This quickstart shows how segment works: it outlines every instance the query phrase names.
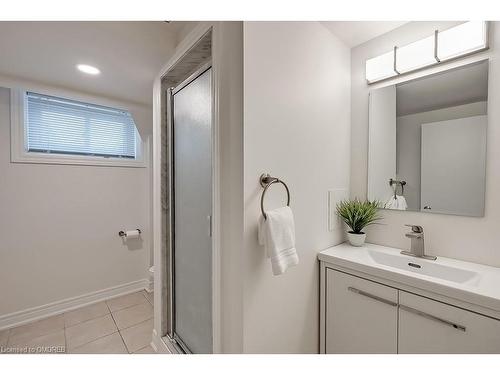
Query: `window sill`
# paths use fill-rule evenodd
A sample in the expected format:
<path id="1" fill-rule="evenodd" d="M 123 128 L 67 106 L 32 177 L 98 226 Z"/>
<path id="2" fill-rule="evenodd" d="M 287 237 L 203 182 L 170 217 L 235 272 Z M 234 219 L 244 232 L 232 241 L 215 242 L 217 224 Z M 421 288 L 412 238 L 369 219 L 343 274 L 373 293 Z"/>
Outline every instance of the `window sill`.
<path id="1" fill-rule="evenodd" d="M 73 155 L 46 154 L 44 153 L 28 153 L 26 152 L 20 155 L 11 155 L 11 163 L 38 164 L 74 165 L 91 166 L 125 167 L 132 168 L 144 168 L 148 166 L 145 160 L 129 160 L 118 158 L 92 157 Z"/>

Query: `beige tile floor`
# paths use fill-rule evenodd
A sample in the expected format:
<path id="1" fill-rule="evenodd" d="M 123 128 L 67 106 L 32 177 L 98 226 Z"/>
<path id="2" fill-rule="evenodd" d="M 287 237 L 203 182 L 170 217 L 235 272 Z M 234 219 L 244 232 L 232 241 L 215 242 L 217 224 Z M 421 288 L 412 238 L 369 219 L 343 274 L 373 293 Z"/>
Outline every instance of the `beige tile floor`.
<path id="1" fill-rule="evenodd" d="M 0 332 L 0 344 L 1 352 L 40 352 L 102 354 L 132 353 L 141 354 L 149 354 L 154 352 L 150 345 L 153 326 L 153 294 L 145 291 L 139 291 L 44 319 L 6 330 Z"/>

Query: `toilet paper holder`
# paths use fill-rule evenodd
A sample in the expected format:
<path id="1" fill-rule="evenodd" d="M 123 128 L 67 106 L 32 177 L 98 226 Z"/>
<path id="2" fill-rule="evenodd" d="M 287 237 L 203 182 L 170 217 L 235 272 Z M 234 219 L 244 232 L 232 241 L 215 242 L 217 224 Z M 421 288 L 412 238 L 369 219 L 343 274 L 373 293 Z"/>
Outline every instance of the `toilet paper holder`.
<path id="1" fill-rule="evenodd" d="M 126 232 L 122 230 L 118 232 L 118 235 L 123 238 L 124 236 L 126 239 L 127 235 Z M 137 228 L 136 230 L 138 231 L 139 235 L 142 233 L 140 229 Z"/>

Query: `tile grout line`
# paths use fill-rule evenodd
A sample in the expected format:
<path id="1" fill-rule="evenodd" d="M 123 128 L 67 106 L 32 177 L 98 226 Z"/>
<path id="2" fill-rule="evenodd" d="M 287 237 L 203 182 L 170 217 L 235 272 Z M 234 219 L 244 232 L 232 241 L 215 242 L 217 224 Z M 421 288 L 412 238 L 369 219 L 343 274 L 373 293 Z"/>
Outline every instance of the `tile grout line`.
<path id="1" fill-rule="evenodd" d="M 111 313 L 109 313 L 107 314 L 81 323 L 82 324 L 84 324 L 97 319 L 102 319 L 109 315 L 111 318 L 115 326 L 116 330 L 116 331 L 98 337 L 92 340 L 76 346 L 72 348 L 72 350 L 100 339 L 111 335 L 119 331 L 118 330 Z M 79 324 L 69 327 L 70 328 L 78 326 Z"/>
<path id="2" fill-rule="evenodd" d="M 111 314 L 110 312 L 106 312 L 105 314 L 99 315 L 86 319 L 74 324 L 68 326 L 64 325 L 64 329 L 72 328 L 82 324 L 84 324 L 96 319 L 102 318 L 106 316 Z"/>
<path id="3" fill-rule="evenodd" d="M 97 338 L 93 340 L 83 344 L 77 346 L 71 349 L 73 350 L 101 339 L 112 335 L 117 332 L 119 332 L 118 328 L 110 310 L 108 305 L 106 304 L 107 310 L 108 308 L 108 313 L 104 315 L 87 320 L 87 321 L 76 324 L 69 327 L 74 327 L 78 325 L 78 324 L 82 324 L 91 320 L 100 318 L 110 315 L 117 330 L 117 331 L 111 333 Z"/>
<path id="4" fill-rule="evenodd" d="M 132 305 L 122 309 L 118 310 L 116 310 L 110 313 L 112 314 L 123 311 L 124 310 L 132 308 L 138 306 L 146 304 L 148 304 L 152 307 L 153 307 L 150 302 L 146 299 L 145 303 L 144 301 L 137 304 Z"/>
<path id="5" fill-rule="evenodd" d="M 109 300 L 105 300 L 107 306 L 111 313 L 120 311 L 131 307 L 139 305 L 143 303 L 145 302 L 143 302 L 135 303 L 131 305 L 125 307 L 112 311 L 111 310 L 111 309 L 107 303 Z M 149 300 L 141 293 L 142 297 L 148 302 L 149 302 Z M 132 292 L 130 295 L 133 294 Z M 135 292 L 133 293 L 138 293 L 136 292 Z M 116 298 L 121 298 L 119 297 L 118 297 Z"/>
<path id="6" fill-rule="evenodd" d="M 130 351 L 123 338 L 122 333 L 123 330 L 127 330 L 131 328 L 133 328 L 150 320 L 154 319 L 154 317 L 151 317 L 145 320 L 128 327 L 122 329 L 118 329 L 118 331 L 121 337 L 123 342 L 124 342 L 125 346 L 129 352 L 129 354 L 131 354 L 136 353 L 131 351 Z M 136 350 L 137 351 L 142 349 L 151 344 L 147 344 L 147 345 L 143 347 Z"/>
<path id="7" fill-rule="evenodd" d="M 114 317 L 112 313 L 110 313 L 111 317 L 112 318 L 115 325 L 117 329 L 117 331 L 121 339 L 123 344 L 124 344 L 126 351 L 127 349 L 128 354 L 131 354 L 131 352 L 125 342 L 121 333 L 120 329 L 118 327 Z M 108 307 L 109 309 L 109 306 Z"/>
<path id="8" fill-rule="evenodd" d="M 112 313 L 120 311 L 136 306 L 144 303 L 144 301 L 141 301 L 141 302 L 122 308 L 112 311 Z M 144 297 L 147 303 L 148 302 L 149 304 L 149 301 Z"/>
<path id="9" fill-rule="evenodd" d="M 9 328 L 8 331 L 7 336 L 6 347 L 10 347 L 9 346 L 10 337 L 12 329 Z"/>
<path id="10" fill-rule="evenodd" d="M 145 302 L 141 302 L 129 306 L 112 311 L 107 303 L 108 300 L 104 300 L 102 301 L 94 303 L 97 304 L 104 302 L 108 311 L 107 313 L 83 320 L 77 323 L 67 326 L 65 321 L 63 329 L 70 328 L 87 322 L 94 319 L 100 318 L 111 313 L 121 311 L 128 308 L 136 306 Z M 14 327 L 15 328 L 23 327 L 23 326 L 31 324 L 60 315 L 63 315 L 63 319 L 66 314 L 94 305 L 94 304 L 90 304 L 83 307 L 72 310 L 66 312 L 60 313 L 53 315 L 18 326 Z M 12 328 L 9 328 L 9 338 L 10 340 L 10 335 L 12 331 Z M 149 302 L 149 301 L 145 296 L 144 298 Z M 115 298 L 120 298 L 119 296 Z M 134 293 L 130 293 L 130 295 Z M 138 292 L 133 292 L 136 293 Z"/>
<path id="11" fill-rule="evenodd" d="M 108 312 L 102 315 L 100 315 L 87 319 L 81 321 L 77 323 L 68 326 L 67 327 L 65 323 L 64 329 L 65 328 L 71 328 L 77 326 L 77 325 L 85 323 L 90 321 L 91 320 L 100 318 L 109 314 L 111 314 L 111 312 L 109 312 L 109 308 L 108 307 Z"/>
<path id="12" fill-rule="evenodd" d="M 36 321 L 30 322 L 26 324 L 11 328 L 9 330 L 7 345 L 11 346 L 17 346 L 24 345 L 23 342 L 27 340 L 29 342 L 33 340 L 53 334 L 59 331 L 60 329 L 65 330 L 64 315 L 64 313 L 60 313 L 55 315 L 44 318 Z M 14 329 L 23 327 L 38 323 L 38 322 L 53 318 L 58 316 L 62 316 L 63 322 L 63 324 L 61 328 L 57 328 L 51 329 L 46 332 L 42 334 L 36 334 L 36 335 L 29 338 L 25 338 L 16 344 L 12 343 L 11 340 L 13 337 L 12 333 Z"/>
<path id="13" fill-rule="evenodd" d="M 109 313 L 112 314 L 112 312 L 107 302 L 109 300 L 105 300 L 104 302 L 107 308 Z"/>
<path id="14" fill-rule="evenodd" d="M 80 348 L 86 345 L 90 344 L 94 342 L 112 335 L 118 332 L 119 331 L 116 331 L 111 333 L 100 337 L 88 342 L 77 346 L 71 349 L 74 350 Z M 103 354 L 111 354 L 109 353 L 100 353 Z M 68 353 L 66 354 L 70 354 L 72 353 Z M 98 353 L 97 353 L 95 354 L 100 354 Z"/>
<path id="15" fill-rule="evenodd" d="M 118 330 L 118 333 L 124 345 L 126 350 L 127 350 L 128 354 L 132 354 L 132 353 L 129 349 L 126 343 L 125 344 L 125 340 L 124 340 L 120 330 Z"/>
<path id="16" fill-rule="evenodd" d="M 66 326 L 64 327 L 64 331 L 65 347 L 65 354 L 68 354 L 68 347 L 67 343 L 66 330 Z"/>
<path id="17" fill-rule="evenodd" d="M 146 348 L 147 347 L 151 347 L 150 343 L 149 345 L 148 343 L 147 345 L 139 349 L 132 353 L 133 354 L 135 354 L 140 351 Z"/>
<path id="18" fill-rule="evenodd" d="M 118 332 L 126 350 L 127 350 L 128 354 L 132 354 L 125 342 L 119 328 L 113 315 L 114 312 L 122 311 L 122 310 L 143 304 L 145 302 L 142 302 L 120 309 L 113 311 L 111 309 L 107 303 L 107 300 L 104 301 L 109 312 L 104 315 L 83 321 L 70 327 L 73 327 L 91 320 L 101 318 L 107 315 L 110 315 L 117 330 L 117 331 L 104 336 L 102 336 L 84 344 L 79 345 L 71 349 L 73 350 L 79 348 L 83 346 L 111 335 Z M 131 328 L 148 320 L 152 318 L 149 318 L 145 320 L 133 325 L 129 327 L 123 328 L 124 329 Z M 143 296 L 148 302 L 149 302 L 147 298 Z"/>
<path id="19" fill-rule="evenodd" d="M 118 328 L 118 325 L 117 327 L 119 331 L 122 330 L 126 330 L 128 329 L 136 326 L 152 319 L 154 319 L 154 316 L 150 317 L 146 319 L 139 322 L 133 324 L 133 325 L 127 327 L 121 328 L 123 329 Z"/>
<path id="20" fill-rule="evenodd" d="M 135 327 L 148 321 L 154 319 L 153 317 L 151 318 L 149 318 L 143 321 L 126 328 L 122 329 L 125 330 Z M 129 354 L 134 354 L 135 352 L 131 352 L 128 348 L 128 347 L 125 342 L 121 333 L 122 330 L 119 329 L 118 331 L 127 349 L 128 352 L 129 350 Z M 150 346 L 150 343 L 145 346 L 136 350 L 136 352 L 142 349 L 143 349 L 147 346 Z"/>

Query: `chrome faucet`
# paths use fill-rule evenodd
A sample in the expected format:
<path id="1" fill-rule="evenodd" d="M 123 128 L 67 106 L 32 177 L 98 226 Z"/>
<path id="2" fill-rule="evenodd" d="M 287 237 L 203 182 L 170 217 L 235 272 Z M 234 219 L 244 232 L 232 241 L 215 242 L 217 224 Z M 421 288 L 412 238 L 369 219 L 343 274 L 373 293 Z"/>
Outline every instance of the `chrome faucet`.
<path id="1" fill-rule="evenodd" d="M 438 257 L 425 255 L 424 238 L 424 231 L 422 226 L 416 225 L 410 225 L 406 224 L 406 226 L 411 227 L 411 232 L 405 234 L 406 237 L 411 239 L 411 246 L 410 251 L 401 251 L 401 254 L 422 258 L 430 260 L 436 260 Z"/>

